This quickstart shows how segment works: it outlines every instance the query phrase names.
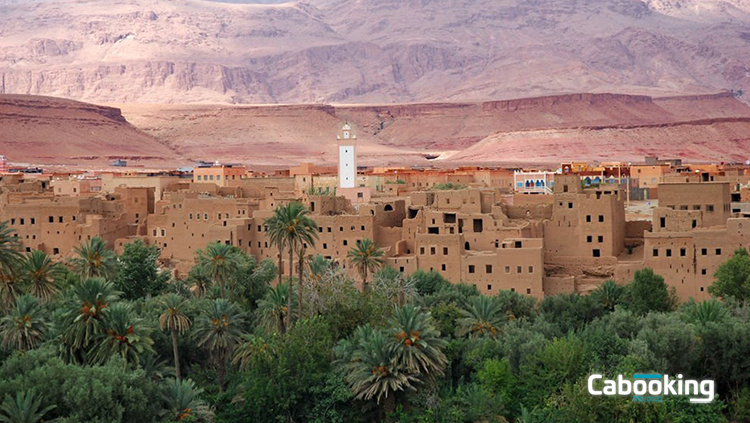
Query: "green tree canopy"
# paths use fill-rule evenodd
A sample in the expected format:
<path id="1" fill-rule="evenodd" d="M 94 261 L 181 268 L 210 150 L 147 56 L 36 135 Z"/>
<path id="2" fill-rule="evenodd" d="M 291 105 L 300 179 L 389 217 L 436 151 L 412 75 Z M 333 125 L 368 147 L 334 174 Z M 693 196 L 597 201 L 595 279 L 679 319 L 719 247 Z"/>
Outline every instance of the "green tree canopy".
<path id="1" fill-rule="evenodd" d="M 745 248 L 739 248 L 734 253 L 732 257 L 724 263 L 720 265 L 714 275 L 715 279 L 714 283 L 708 288 L 709 293 L 719 298 L 734 297 L 741 301 L 745 301 L 750 300 L 750 256 Z"/>

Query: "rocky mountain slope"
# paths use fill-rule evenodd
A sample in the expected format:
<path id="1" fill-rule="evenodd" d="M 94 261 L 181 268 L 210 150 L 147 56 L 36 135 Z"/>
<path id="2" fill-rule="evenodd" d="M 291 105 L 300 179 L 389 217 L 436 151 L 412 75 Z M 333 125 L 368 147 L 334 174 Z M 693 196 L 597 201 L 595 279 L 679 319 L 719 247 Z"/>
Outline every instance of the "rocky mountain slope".
<path id="1" fill-rule="evenodd" d="M 116 158 L 126 158 L 131 166 L 172 169 L 201 159 L 282 168 L 304 161 L 329 164 L 337 161 L 335 134 L 342 121 L 350 121 L 358 131 L 360 164 L 369 165 L 430 165 L 445 166 L 489 164 L 558 166 L 564 160 L 609 160 L 642 161 L 645 155 L 680 158 L 690 161 L 743 161 L 750 158 L 750 108 L 726 92 L 720 94 L 657 98 L 617 94 L 580 94 L 479 102 L 378 105 L 195 105 L 123 104 L 120 109 L 49 97 L 0 94 L 0 151 L 12 161 L 46 165 L 57 164 L 79 167 L 103 167 Z"/>
<path id="2" fill-rule="evenodd" d="M 168 146 L 130 125 L 116 108 L 106 107 L 57 98 L 20 95 L 0 95 L 0 152 L 16 163 L 77 165 L 82 167 L 107 165 L 114 159 L 127 159 L 130 165 L 140 165 L 160 168 L 180 165 L 184 160 Z"/>
<path id="3" fill-rule="evenodd" d="M 337 161 L 335 135 L 337 127 L 343 120 L 353 123 L 358 132 L 360 163 L 368 165 L 397 164 L 401 165 L 526 164 L 556 165 L 565 160 L 617 160 L 642 161 L 645 155 L 671 156 L 696 161 L 714 161 L 745 160 L 750 157 L 750 107 L 738 101 L 729 93 L 715 95 L 654 98 L 643 96 L 607 94 L 582 94 L 483 102 L 402 104 L 392 105 L 297 105 L 275 106 L 189 105 L 121 105 L 124 116 L 137 127 L 172 147 L 180 155 L 191 158 L 279 166 L 305 161 L 332 163 Z"/>
<path id="4" fill-rule="evenodd" d="M 659 96 L 692 93 L 711 93 L 726 89 L 746 90 L 750 87 L 750 1 L 742 0 L 315 0 L 278 4 L 233 4 L 195 0 L 0 0 L 0 93 L 52 95 L 100 103 L 385 103 L 493 100 L 579 92 L 621 92 Z"/>

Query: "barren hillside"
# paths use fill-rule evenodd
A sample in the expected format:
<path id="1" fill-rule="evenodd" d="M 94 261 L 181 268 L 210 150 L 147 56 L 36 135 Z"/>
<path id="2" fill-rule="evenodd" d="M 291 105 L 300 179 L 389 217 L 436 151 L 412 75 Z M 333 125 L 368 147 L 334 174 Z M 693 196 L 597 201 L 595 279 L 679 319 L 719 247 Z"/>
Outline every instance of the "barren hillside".
<path id="1" fill-rule="evenodd" d="M 166 145 L 130 125 L 121 114 L 119 109 L 57 98 L 19 95 L 0 95 L 0 152 L 8 157 L 11 161 L 38 164 L 61 164 L 87 166 L 96 165 L 106 165 L 114 159 L 120 158 L 127 159 L 131 165 L 162 167 L 177 166 L 185 161 Z"/>
<path id="2" fill-rule="evenodd" d="M 484 102 L 399 104 L 395 105 L 301 105 L 279 106 L 181 105 L 121 105 L 125 117 L 136 126 L 171 146 L 181 155 L 195 159 L 238 161 L 255 164 L 286 165 L 300 161 L 330 163 L 336 160 L 334 135 L 338 124 L 345 120 L 354 123 L 359 133 L 361 163 L 366 164 L 407 164 L 534 163 L 557 164 L 562 160 L 643 160 L 644 155 L 676 156 L 688 160 L 711 161 L 736 160 L 750 152 L 749 131 L 750 107 L 738 101 L 729 93 L 711 95 L 661 98 L 611 94 L 583 94 Z M 437 156 L 449 160 L 426 160 Z"/>

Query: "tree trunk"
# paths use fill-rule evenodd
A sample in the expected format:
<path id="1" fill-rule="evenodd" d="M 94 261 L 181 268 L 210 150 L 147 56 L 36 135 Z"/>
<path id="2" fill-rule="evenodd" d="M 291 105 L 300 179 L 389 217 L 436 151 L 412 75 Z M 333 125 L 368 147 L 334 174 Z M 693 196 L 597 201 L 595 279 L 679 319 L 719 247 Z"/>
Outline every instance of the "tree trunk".
<path id="1" fill-rule="evenodd" d="M 305 249 L 303 248 L 300 252 L 299 260 L 298 275 L 298 319 L 301 319 L 303 314 L 303 285 L 304 263 L 304 257 Z"/>
<path id="2" fill-rule="evenodd" d="M 218 369 L 218 381 L 220 390 L 222 393 L 225 389 L 225 379 L 226 371 L 225 354 L 223 353 L 219 353 L 217 371 Z"/>
<path id="3" fill-rule="evenodd" d="M 395 397 L 395 393 L 391 392 L 390 395 L 386 396 L 384 400 L 384 404 L 383 406 L 386 416 L 385 415 L 386 418 L 389 413 L 393 413 L 395 411 L 396 405 Z"/>
<path id="4" fill-rule="evenodd" d="M 220 294 L 222 298 L 222 299 L 226 299 L 226 295 L 225 290 L 224 281 L 222 276 L 220 276 L 219 275 L 218 280 L 220 287 Z"/>
<path id="5" fill-rule="evenodd" d="M 367 274 L 368 273 L 366 267 L 363 272 L 363 294 L 366 295 L 367 295 L 368 291 Z"/>
<path id="6" fill-rule="evenodd" d="M 173 328 L 171 332 L 172 338 L 172 342 L 174 359 L 175 373 L 177 381 L 181 381 L 181 374 L 179 357 L 178 342 L 178 338 L 177 331 Z"/>
<path id="7" fill-rule="evenodd" d="M 402 307 L 405 305 L 405 299 L 404 284 L 405 282 L 402 277 L 400 283 L 398 299 L 399 303 L 399 306 Z"/>
<path id="8" fill-rule="evenodd" d="M 279 287 L 282 283 L 283 265 L 282 256 L 283 258 L 283 245 L 280 243 L 278 247 L 278 283 Z"/>
<path id="9" fill-rule="evenodd" d="M 292 302 L 293 286 L 292 288 L 293 279 L 292 281 L 294 263 L 293 259 L 294 255 L 294 247 L 291 243 L 289 246 L 289 264 L 290 268 L 288 286 L 288 296 L 287 325 L 286 325 L 289 330 L 292 326 Z"/>

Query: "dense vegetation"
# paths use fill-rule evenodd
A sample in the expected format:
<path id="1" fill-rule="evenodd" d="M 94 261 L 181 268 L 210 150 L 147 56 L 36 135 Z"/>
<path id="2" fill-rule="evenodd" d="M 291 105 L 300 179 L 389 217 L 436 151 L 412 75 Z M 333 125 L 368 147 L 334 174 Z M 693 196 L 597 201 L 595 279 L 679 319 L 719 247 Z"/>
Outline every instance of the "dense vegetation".
<path id="1" fill-rule="evenodd" d="M 710 301 L 678 304 L 661 277 L 644 268 L 627 287 L 608 281 L 587 297 L 574 294 L 550 296 L 541 301 L 506 290 L 492 297 L 480 295 L 474 287 L 446 282 L 438 273 L 419 271 L 407 278 L 384 264 L 382 251 L 370 240 L 361 240 L 348 256 L 365 282 L 363 292 L 347 274 L 322 256 L 308 256 L 304 250 L 316 241 L 316 224 L 300 204 L 283 205 L 266 223 L 273 244 L 296 268 L 291 280 L 271 261 L 258 262 L 235 247 L 214 242 L 196 253 L 195 265 L 185 281 L 172 281 L 157 269 L 158 249 L 135 240 L 118 258 L 97 238 L 82 243 L 72 260 L 58 264 L 41 252 L 19 253 L 11 229 L 0 225 L 0 402 L 0 421 L 5 422 L 362 422 L 750 422 L 750 256 L 742 249 L 718 270 Z M 656 372 L 715 379 L 719 399 L 709 405 L 695 405 L 680 397 L 666 397 L 663 403 L 637 403 L 626 397 L 593 397 L 586 392 L 586 377 L 594 371 L 608 375 Z"/>

